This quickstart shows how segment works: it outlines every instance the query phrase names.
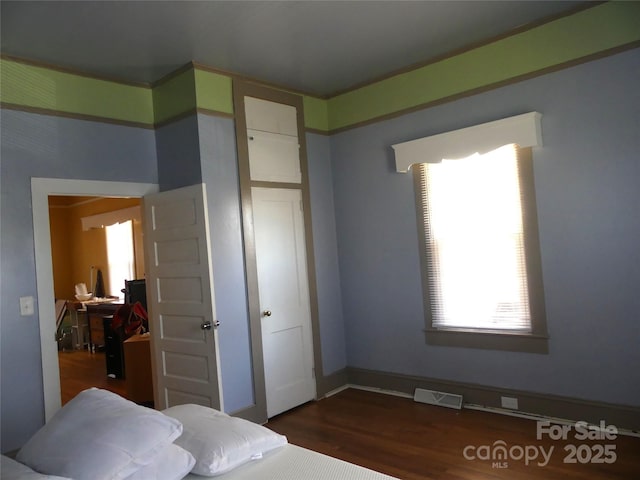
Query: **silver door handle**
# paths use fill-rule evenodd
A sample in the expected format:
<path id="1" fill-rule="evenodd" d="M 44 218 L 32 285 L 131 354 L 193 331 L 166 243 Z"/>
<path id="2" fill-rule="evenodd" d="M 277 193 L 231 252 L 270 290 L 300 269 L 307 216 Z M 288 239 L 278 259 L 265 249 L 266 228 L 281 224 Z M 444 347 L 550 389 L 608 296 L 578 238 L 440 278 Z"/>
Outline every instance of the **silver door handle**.
<path id="1" fill-rule="evenodd" d="M 263 311 L 263 316 L 268 317 L 269 317 L 273 314 L 272 313 L 270 310 L 267 310 Z"/>
<path id="2" fill-rule="evenodd" d="M 217 327 L 216 328 L 220 326 L 220 322 L 219 320 L 215 320 L 212 322 L 207 321 L 201 324 L 201 329 L 204 330 L 211 330 L 213 326 L 214 327 Z"/>

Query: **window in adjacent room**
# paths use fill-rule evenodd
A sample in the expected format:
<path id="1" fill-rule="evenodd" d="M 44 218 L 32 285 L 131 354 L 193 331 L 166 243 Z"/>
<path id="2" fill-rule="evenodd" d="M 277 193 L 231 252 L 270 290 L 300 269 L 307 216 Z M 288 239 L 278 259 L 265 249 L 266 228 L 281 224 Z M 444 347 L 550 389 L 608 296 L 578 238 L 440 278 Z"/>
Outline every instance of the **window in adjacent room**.
<path id="1" fill-rule="evenodd" d="M 443 160 L 438 163 L 421 163 L 413 166 L 418 209 L 426 325 L 426 339 L 429 344 L 535 352 L 542 353 L 547 351 L 546 325 L 539 251 L 531 150 L 510 143 L 481 155 L 477 154 L 461 159 Z"/>
<path id="2" fill-rule="evenodd" d="M 130 280 L 134 279 L 135 264 L 133 234 L 133 222 L 130 220 L 120 223 L 116 223 L 105 227 L 106 237 L 109 274 L 109 295 L 123 297 L 121 290 L 125 287 L 125 280 Z"/>

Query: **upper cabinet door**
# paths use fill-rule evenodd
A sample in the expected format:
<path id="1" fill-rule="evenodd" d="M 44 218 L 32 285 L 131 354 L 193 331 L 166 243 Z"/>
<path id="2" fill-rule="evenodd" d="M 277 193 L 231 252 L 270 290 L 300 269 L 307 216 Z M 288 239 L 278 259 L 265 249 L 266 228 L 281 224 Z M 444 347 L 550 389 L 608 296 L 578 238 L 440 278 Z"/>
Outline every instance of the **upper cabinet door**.
<path id="1" fill-rule="evenodd" d="M 297 127 L 297 112 L 294 106 L 278 103 L 247 96 L 244 99 L 247 129 L 292 136 L 297 138 L 298 134 Z"/>
<path id="2" fill-rule="evenodd" d="M 297 137 L 271 133 L 255 130 L 247 130 L 250 173 L 251 180 L 272 182 L 301 183 L 301 174 L 299 154 L 299 145 Z"/>
<path id="3" fill-rule="evenodd" d="M 250 175 L 251 180 L 256 181 L 294 183 L 301 184 L 301 175 L 299 145 L 297 129 L 297 112 L 295 106 L 245 96 L 244 100 L 246 117 Z"/>

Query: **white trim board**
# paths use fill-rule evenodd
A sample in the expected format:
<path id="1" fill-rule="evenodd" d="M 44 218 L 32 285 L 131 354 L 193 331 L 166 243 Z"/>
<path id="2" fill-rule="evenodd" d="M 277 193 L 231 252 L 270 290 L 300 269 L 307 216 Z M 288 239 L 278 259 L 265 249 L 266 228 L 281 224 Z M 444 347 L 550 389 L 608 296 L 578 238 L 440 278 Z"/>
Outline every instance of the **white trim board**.
<path id="1" fill-rule="evenodd" d="M 41 178 L 31 178 L 31 184 L 37 295 L 40 337 L 45 421 L 48 421 L 61 406 L 59 368 L 55 335 L 55 322 L 51 319 L 55 304 L 53 282 L 53 274 L 48 199 L 52 195 L 119 197 L 141 197 L 158 191 L 158 184 Z"/>

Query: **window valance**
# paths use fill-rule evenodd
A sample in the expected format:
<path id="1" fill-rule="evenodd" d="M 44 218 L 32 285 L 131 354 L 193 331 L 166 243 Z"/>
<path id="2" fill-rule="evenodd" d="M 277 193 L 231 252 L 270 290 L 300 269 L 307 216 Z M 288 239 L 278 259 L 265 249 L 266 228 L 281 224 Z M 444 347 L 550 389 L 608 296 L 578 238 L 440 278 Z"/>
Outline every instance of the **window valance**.
<path id="1" fill-rule="evenodd" d="M 84 217 L 81 218 L 83 232 L 95 228 L 103 228 L 103 227 L 125 222 L 131 220 L 141 221 L 141 210 L 139 206 L 132 207 L 105 213 Z"/>
<path id="2" fill-rule="evenodd" d="M 407 173 L 413 164 L 426 163 L 439 163 L 444 159 L 466 158 L 476 153 L 484 154 L 507 144 L 516 144 L 521 147 L 542 146 L 541 120 L 542 114 L 535 112 L 527 113 L 427 137 L 392 145 L 395 152 L 396 168 L 398 172 Z"/>

